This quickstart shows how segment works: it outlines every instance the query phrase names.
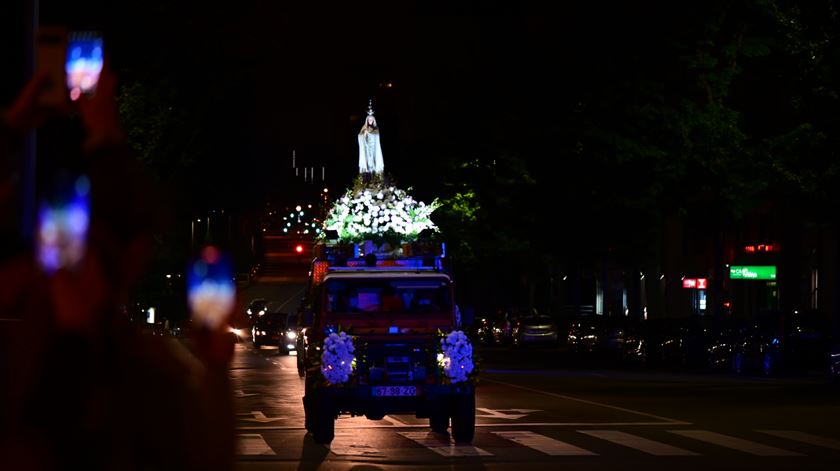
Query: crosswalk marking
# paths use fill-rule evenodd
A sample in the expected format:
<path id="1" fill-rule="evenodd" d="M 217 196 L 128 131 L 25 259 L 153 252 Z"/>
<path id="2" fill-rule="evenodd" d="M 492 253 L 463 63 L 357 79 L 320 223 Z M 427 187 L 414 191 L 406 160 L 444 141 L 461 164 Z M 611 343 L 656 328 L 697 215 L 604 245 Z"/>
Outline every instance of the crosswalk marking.
<path id="1" fill-rule="evenodd" d="M 359 435 L 357 431 L 347 430 L 336 430 L 334 439 L 330 446 L 330 452 L 336 455 L 349 456 L 366 456 L 370 457 L 377 456 L 383 456 L 380 450 L 367 444 L 359 441 Z"/>
<path id="2" fill-rule="evenodd" d="M 776 447 L 745 439 L 706 430 L 680 429 L 666 432 L 700 442 L 762 457 L 804 456 L 804 453 Z M 515 447 L 523 447 L 550 456 L 595 456 L 607 454 L 593 452 L 574 444 L 577 440 L 572 439 L 571 443 L 560 440 L 528 430 L 503 430 L 489 432 L 500 438 L 514 443 Z M 577 430 L 578 433 L 655 456 L 699 456 L 712 453 L 707 450 L 700 453 L 619 430 Z M 451 438 L 426 431 L 406 431 L 396 432 L 400 435 L 443 457 L 492 457 L 501 450 L 511 450 L 511 447 L 495 449 L 491 452 L 477 446 L 457 444 Z M 370 442 L 361 440 L 357 429 L 336 429 L 335 438 L 329 447 L 330 453 L 338 456 L 380 458 L 392 455 L 400 448 L 379 449 Z M 793 430 L 756 429 L 756 432 L 799 443 L 840 451 L 840 440 Z M 239 433 L 237 437 L 237 456 L 277 456 L 276 452 L 271 448 L 261 433 Z M 418 453 L 423 451 L 419 448 L 414 448 Z"/>
<path id="3" fill-rule="evenodd" d="M 536 450 L 552 456 L 593 456 L 598 454 L 561 441 L 557 440 L 529 431 L 499 431 L 492 433 L 502 438 L 512 441 L 516 443 Z"/>
<path id="4" fill-rule="evenodd" d="M 275 453 L 268 445 L 261 434 L 237 434 L 237 455 L 275 455 Z"/>
<path id="5" fill-rule="evenodd" d="M 612 430 L 579 430 L 578 432 L 634 449 L 656 456 L 696 456 L 700 454 L 663 443 L 651 440 L 624 432 Z"/>
<path id="6" fill-rule="evenodd" d="M 756 430 L 759 432 L 812 445 L 835 450 L 840 450 L 840 440 L 833 439 L 819 436 L 797 431 L 785 430 Z"/>
<path id="7" fill-rule="evenodd" d="M 736 450 L 759 456 L 802 456 L 802 454 L 743 439 L 713 432 L 702 430 L 670 430 L 669 432 L 682 436 Z"/>
<path id="8" fill-rule="evenodd" d="M 452 442 L 448 439 L 443 439 L 436 437 L 428 432 L 399 432 L 399 434 L 416 442 L 443 456 L 449 457 L 462 456 L 493 456 L 493 454 L 485 450 L 469 445 L 459 445 Z"/>

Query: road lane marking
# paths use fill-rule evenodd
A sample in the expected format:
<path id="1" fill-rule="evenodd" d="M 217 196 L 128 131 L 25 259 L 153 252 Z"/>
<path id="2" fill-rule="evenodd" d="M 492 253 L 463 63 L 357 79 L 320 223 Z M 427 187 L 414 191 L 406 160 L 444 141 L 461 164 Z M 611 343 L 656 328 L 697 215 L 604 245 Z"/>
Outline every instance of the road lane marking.
<path id="1" fill-rule="evenodd" d="M 475 423 L 476 428 L 486 427 L 490 428 L 497 427 L 586 427 L 590 426 L 597 427 L 649 426 L 653 426 L 690 425 L 690 423 L 637 422 L 541 422 L 515 423 L 508 422 L 504 423 Z M 355 425 L 343 427 L 337 424 L 336 429 L 344 428 L 359 429 L 383 429 L 406 428 L 429 428 L 429 424 L 395 424 L 391 425 L 385 424 Z M 304 428 L 301 424 L 296 426 L 249 426 L 237 427 L 237 430 L 301 430 Z"/>
<path id="2" fill-rule="evenodd" d="M 775 436 L 825 448 L 836 450 L 840 450 L 840 440 L 819 436 L 797 431 L 785 430 L 756 430 L 759 432 Z"/>
<path id="3" fill-rule="evenodd" d="M 264 413 L 260 411 L 251 411 L 251 415 L 253 415 L 253 418 L 240 418 L 239 420 L 251 422 L 265 423 L 277 421 L 286 419 L 286 417 L 266 417 Z M 239 415 L 249 415 L 247 414 L 236 414 Z"/>
<path id="4" fill-rule="evenodd" d="M 533 412 L 538 412 L 542 410 L 524 409 L 498 409 L 476 408 L 476 411 L 480 411 L 484 414 L 476 414 L 476 417 L 492 418 L 512 420 L 520 419 Z M 520 412 L 517 414 L 509 414 L 502 411 L 507 411 Z"/>
<path id="5" fill-rule="evenodd" d="M 482 379 L 482 381 L 499 384 L 528 391 L 547 395 L 581 403 L 598 406 L 611 409 L 656 419 L 672 424 L 687 425 L 691 423 L 674 419 L 648 413 L 621 407 L 573 397 L 541 390 L 518 385 L 501 381 L 488 379 Z"/>
<path id="6" fill-rule="evenodd" d="M 384 420 L 388 422 L 394 426 L 406 426 L 410 424 L 408 424 L 402 421 L 397 417 L 395 416 L 387 415 L 383 417 L 383 421 Z"/>
<path id="7" fill-rule="evenodd" d="M 244 393 L 244 391 L 240 389 L 236 389 L 238 390 L 234 390 L 234 392 L 233 396 L 236 397 L 248 397 L 260 395 L 256 393 Z"/>
<path id="8" fill-rule="evenodd" d="M 336 430 L 334 439 L 330 445 L 330 452 L 336 455 L 347 456 L 358 456 L 379 457 L 384 456 L 381 451 L 365 443 L 359 443 L 359 434 L 353 430 L 344 430 L 340 431 Z"/>
<path id="9" fill-rule="evenodd" d="M 713 432 L 702 430 L 669 430 L 669 432 L 685 437 L 748 453 L 757 456 L 802 456 L 802 454 L 743 439 Z"/>
<path id="10" fill-rule="evenodd" d="M 698 456 L 699 454 L 694 452 L 627 433 L 613 430 L 579 430 L 578 432 L 611 442 L 616 444 L 635 449 L 642 452 L 656 456 Z"/>
<path id="11" fill-rule="evenodd" d="M 246 455 L 277 455 L 268 445 L 261 434 L 237 434 L 237 455 L 243 456 Z"/>
<path id="12" fill-rule="evenodd" d="M 429 432 L 399 432 L 399 434 L 414 441 L 427 448 L 443 456 L 449 457 L 472 456 L 493 456 L 493 454 L 485 450 L 469 445 L 459 445 L 451 442 L 449 438 L 443 439 L 437 437 Z"/>
<path id="13" fill-rule="evenodd" d="M 492 433 L 500 437 L 514 442 L 552 456 L 594 456 L 598 454 L 575 446 L 568 443 L 557 440 L 529 431 L 499 431 Z"/>

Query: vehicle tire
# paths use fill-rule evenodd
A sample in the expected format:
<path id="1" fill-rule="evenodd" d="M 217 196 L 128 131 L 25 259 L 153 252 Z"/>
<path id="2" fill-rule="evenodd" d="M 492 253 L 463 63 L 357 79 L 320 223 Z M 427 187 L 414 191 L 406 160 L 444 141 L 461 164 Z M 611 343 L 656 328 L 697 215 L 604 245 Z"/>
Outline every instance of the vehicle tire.
<path id="1" fill-rule="evenodd" d="M 307 432 L 312 433 L 314 428 L 313 425 L 314 420 L 313 418 L 314 414 L 311 405 L 311 396 L 308 391 L 303 397 L 303 401 L 305 417 L 305 428 Z"/>
<path id="2" fill-rule="evenodd" d="M 470 387 L 470 391 L 458 394 L 453 397 L 452 406 L 452 417 L 451 422 L 452 436 L 457 443 L 464 443 L 468 444 L 472 442 L 474 436 L 475 426 L 475 391 Z"/>
<path id="3" fill-rule="evenodd" d="M 304 360 L 301 352 L 298 352 L 297 359 L 297 367 L 298 373 L 300 378 L 305 378 L 305 369 Z"/>
<path id="4" fill-rule="evenodd" d="M 431 430 L 436 433 L 444 434 L 448 434 L 449 420 L 449 413 L 446 411 L 442 411 L 438 412 L 434 412 L 430 413 L 429 418 L 429 422 Z"/>
<path id="5" fill-rule="evenodd" d="M 313 440 L 319 444 L 328 444 L 332 442 L 334 438 L 335 414 L 335 410 L 333 402 L 329 396 L 322 393 L 317 393 L 313 396 L 310 405 L 313 411 L 312 418 L 312 432 Z"/>

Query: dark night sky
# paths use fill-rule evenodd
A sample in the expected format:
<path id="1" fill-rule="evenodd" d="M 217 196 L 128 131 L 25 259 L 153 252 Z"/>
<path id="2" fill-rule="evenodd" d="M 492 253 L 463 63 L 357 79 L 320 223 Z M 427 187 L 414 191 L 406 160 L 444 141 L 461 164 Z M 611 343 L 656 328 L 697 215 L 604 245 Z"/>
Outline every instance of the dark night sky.
<path id="1" fill-rule="evenodd" d="M 396 9 L 386 3 L 361 2 L 307 5 L 303 2 L 167 2 L 152 0 L 66 2 L 59 0 L 41 0 L 41 22 L 104 30 L 114 64 L 142 71 L 146 64 L 159 64 L 145 76 L 148 81 L 170 74 L 179 74 L 182 88 L 212 103 L 217 136 L 223 136 L 216 164 L 222 168 L 233 153 L 240 168 L 230 178 L 234 186 L 254 184 L 271 190 L 289 185 L 282 177 L 288 170 L 292 148 L 298 151 L 299 163 L 326 166 L 331 182 L 343 187 L 356 172 L 356 137 L 368 98 L 373 98 L 382 132 L 386 167 L 405 186 L 414 186 L 423 197 L 423 189 L 442 159 L 451 154 L 480 153 L 483 142 L 507 120 L 511 127 L 551 125 L 578 97 L 581 89 L 649 65 L 664 37 L 680 31 L 680 19 L 689 14 L 663 2 L 628 5 L 569 1 L 558 7 L 540 6 L 538 2 L 410 2 Z"/>

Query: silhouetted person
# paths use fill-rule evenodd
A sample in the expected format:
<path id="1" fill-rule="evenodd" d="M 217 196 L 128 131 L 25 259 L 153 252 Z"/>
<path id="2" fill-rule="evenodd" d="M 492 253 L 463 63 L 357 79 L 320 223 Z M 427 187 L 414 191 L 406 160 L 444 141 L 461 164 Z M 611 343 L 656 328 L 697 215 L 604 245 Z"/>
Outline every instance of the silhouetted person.
<path id="1" fill-rule="evenodd" d="M 7 317 L 20 318 L 20 341 L 4 350 L 0 372 L 0 469 L 172 469 L 183 470 L 232 469 L 235 450 L 234 421 L 227 368 L 233 352 L 233 339 L 222 330 L 194 330 L 191 350 L 177 341 L 139 334 L 122 309 L 145 272 L 145 264 L 153 254 L 153 235 L 168 223 L 162 203 L 154 198 L 157 192 L 141 165 L 134 159 L 119 126 L 114 95 L 117 83 L 105 66 L 95 96 L 79 98 L 77 112 L 84 131 L 80 162 L 67 162 L 68 166 L 89 177 L 91 212 L 84 254 L 76 266 L 47 273 L 38 265 L 32 248 L 24 245 L 0 258 L 0 312 Z M 0 207 L 1 227 L 8 230 L 14 204 L 14 165 L 9 165 L 12 149 L 28 130 L 67 110 L 42 111 L 36 104 L 42 78 L 36 76 L 4 115 L 0 140 Z"/>

